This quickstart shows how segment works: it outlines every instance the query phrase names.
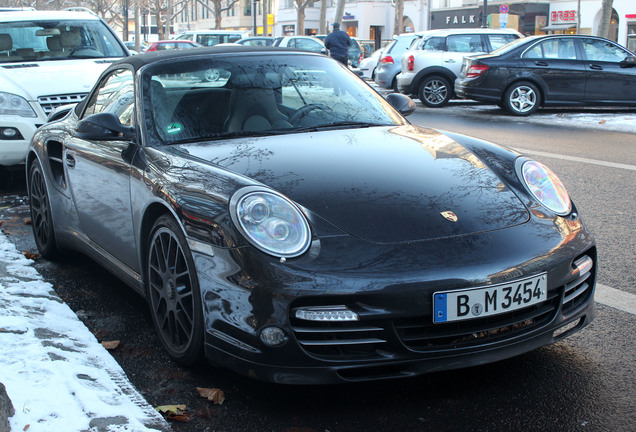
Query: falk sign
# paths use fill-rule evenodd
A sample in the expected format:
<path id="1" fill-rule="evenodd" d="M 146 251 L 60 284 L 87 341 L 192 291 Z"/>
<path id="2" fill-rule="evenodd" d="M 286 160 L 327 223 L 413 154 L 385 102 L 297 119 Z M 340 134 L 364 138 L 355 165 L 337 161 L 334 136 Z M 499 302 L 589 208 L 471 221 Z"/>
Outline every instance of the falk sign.
<path id="1" fill-rule="evenodd" d="M 431 17 L 431 29 L 457 28 L 473 28 L 477 27 L 481 24 L 480 17 L 480 9 L 464 9 L 466 10 L 446 11 L 432 12 Z"/>

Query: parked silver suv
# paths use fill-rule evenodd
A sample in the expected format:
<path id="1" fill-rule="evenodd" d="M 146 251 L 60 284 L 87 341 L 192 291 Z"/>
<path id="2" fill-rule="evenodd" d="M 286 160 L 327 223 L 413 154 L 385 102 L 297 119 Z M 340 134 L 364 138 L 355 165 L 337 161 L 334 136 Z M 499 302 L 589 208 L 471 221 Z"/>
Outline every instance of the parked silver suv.
<path id="1" fill-rule="evenodd" d="M 414 41 L 409 50 L 404 53 L 401 60 L 401 73 L 397 75 L 397 88 L 403 93 L 417 96 L 421 102 L 430 107 L 440 107 L 445 105 L 454 95 L 453 85 L 460 72 L 464 56 L 488 53 L 523 36 L 516 31 L 511 29 L 446 29 L 444 30 L 430 31 L 421 36 L 419 40 Z"/>

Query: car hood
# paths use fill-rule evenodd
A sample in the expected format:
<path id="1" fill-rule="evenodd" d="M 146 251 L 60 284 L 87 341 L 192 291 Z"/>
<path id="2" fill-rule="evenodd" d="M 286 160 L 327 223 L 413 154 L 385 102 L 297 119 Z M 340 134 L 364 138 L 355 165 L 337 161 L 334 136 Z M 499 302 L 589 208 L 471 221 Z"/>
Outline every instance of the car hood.
<path id="1" fill-rule="evenodd" d="M 500 229 L 526 222 L 529 217 L 527 210 L 514 193 L 485 165 L 463 146 L 440 132 L 409 126 L 400 126 L 284 135 L 183 145 L 179 148 L 194 156 L 249 177 L 282 193 L 300 205 L 351 235 L 370 242 L 391 243 L 415 241 L 469 234 Z"/>
<path id="2" fill-rule="evenodd" d="M 99 59 L 93 60 L 80 59 L 76 60 L 45 61 L 4 64 L 0 65 L 0 89 L 24 97 L 30 101 L 37 101 L 38 96 L 82 93 L 88 93 L 95 83 L 100 75 L 115 59 Z"/>

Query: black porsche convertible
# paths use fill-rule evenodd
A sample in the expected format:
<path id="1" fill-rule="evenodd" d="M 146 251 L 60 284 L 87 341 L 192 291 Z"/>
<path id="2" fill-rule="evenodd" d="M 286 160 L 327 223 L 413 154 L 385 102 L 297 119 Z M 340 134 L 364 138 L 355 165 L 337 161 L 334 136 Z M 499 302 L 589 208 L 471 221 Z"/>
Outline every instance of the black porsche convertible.
<path id="1" fill-rule="evenodd" d="M 203 357 L 257 379 L 282 383 L 332 383 L 414 376 L 421 373 L 472 366 L 511 357 L 557 341 L 586 326 L 593 318 L 597 257 L 595 243 L 561 181 L 545 165 L 503 147 L 461 135 L 416 127 L 403 118 L 416 108 L 407 96 L 392 93 L 386 99 L 337 62 L 323 55 L 269 47 L 214 47 L 128 57 L 109 66 L 85 101 L 39 129 L 30 145 L 26 166 L 34 235 L 41 256 L 54 260 L 70 248 L 88 254 L 147 299 L 158 335 L 171 358 L 188 365 Z"/>

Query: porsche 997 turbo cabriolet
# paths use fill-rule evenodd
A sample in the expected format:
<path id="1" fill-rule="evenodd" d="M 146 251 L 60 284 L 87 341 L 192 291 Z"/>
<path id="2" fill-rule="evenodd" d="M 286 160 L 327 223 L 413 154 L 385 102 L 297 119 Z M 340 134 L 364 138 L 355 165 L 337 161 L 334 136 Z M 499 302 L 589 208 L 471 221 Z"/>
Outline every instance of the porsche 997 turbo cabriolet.
<path id="1" fill-rule="evenodd" d="M 26 167 L 35 241 L 43 258 L 56 259 L 68 249 L 80 250 L 104 266 L 147 300 L 158 336 L 171 358 L 190 365 L 202 357 L 260 380 L 282 383 L 320 384 L 414 376 L 421 373 L 472 366 L 515 356 L 557 341 L 586 326 L 593 318 L 597 257 L 595 243 L 559 178 L 548 167 L 510 149 L 461 135 L 413 126 L 405 118 L 415 107 L 406 95 L 394 94 L 383 97 L 339 63 L 323 55 L 270 47 L 212 47 L 128 57 L 109 66 L 84 102 L 38 130 L 29 149 Z"/>

